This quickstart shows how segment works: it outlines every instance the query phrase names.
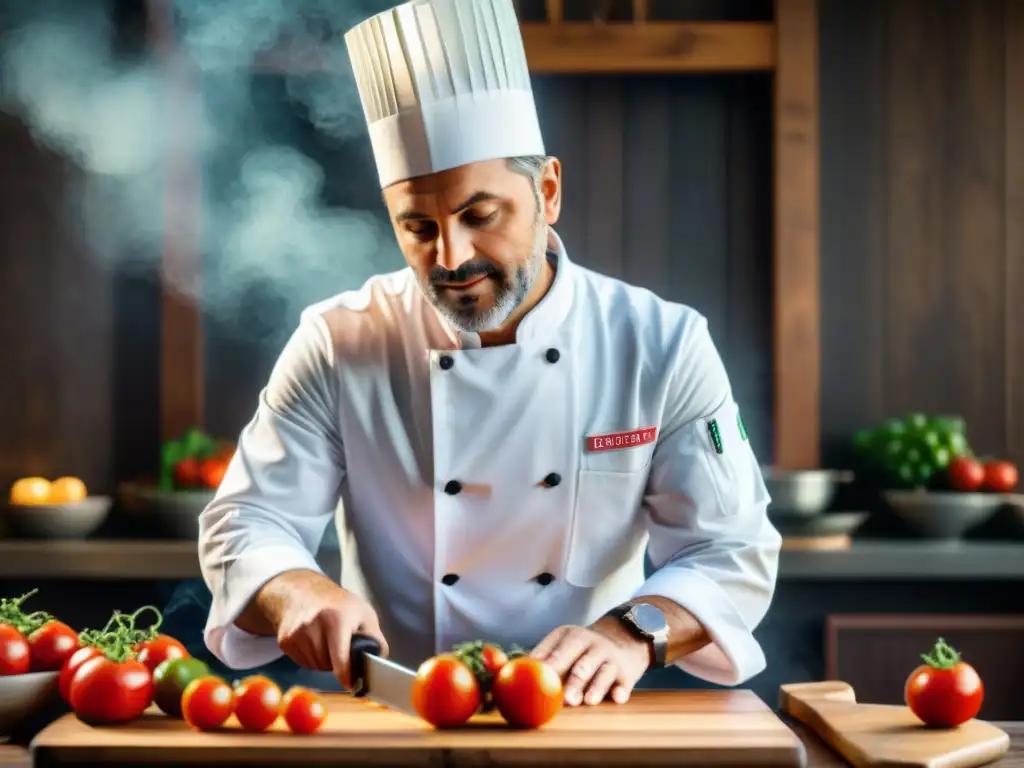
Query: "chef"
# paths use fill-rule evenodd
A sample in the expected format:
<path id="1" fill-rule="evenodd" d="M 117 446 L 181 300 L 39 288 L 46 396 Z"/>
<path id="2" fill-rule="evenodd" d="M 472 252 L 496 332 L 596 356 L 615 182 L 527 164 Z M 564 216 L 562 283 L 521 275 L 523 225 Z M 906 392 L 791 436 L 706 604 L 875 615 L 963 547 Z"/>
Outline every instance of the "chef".
<path id="1" fill-rule="evenodd" d="M 528 648 L 563 674 L 567 705 L 625 700 L 647 670 L 672 664 L 713 684 L 738 685 L 764 669 L 766 659 L 752 634 L 772 600 L 781 538 L 766 518 L 768 495 L 706 320 L 695 310 L 577 265 L 554 229 L 562 202 L 561 165 L 544 150 L 524 50 L 511 0 L 413 0 L 362 22 L 345 35 L 386 205 L 407 267 L 306 309 L 277 361 L 217 496 L 200 517 L 199 557 L 212 600 L 204 637 L 209 650 L 230 668 L 253 668 L 287 655 L 303 668 L 331 671 L 343 684 L 348 678 L 350 636 L 357 632 L 376 637 L 393 660 L 411 667 L 459 642 L 479 639 Z M 313 555 L 333 519 L 341 542 L 341 574 L 324 574 Z M 645 552 L 655 568 L 645 577 Z"/>

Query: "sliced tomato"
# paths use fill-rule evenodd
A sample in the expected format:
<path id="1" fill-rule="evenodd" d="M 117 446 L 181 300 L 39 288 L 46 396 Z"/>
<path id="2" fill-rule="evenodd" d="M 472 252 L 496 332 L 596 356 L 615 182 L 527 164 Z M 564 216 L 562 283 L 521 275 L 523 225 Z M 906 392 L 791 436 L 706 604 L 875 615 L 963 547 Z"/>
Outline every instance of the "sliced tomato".
<path id="1" fill-rule="evenodd" d="M 70 694 L 71 684 L 75 674 L 83 664 L 91 659 L 103 656 L 102 651 L 93 646 L 84 646 L 72 654 L 65 662 L 61 669 L 59 680 L 59 684 L 60 694 L 64 701 L 70 703 Z"/>
<path id="2" fill-rule="evenodd" d="M 283 717 L 288 727 L 293 733 L 304 734 L 310 734 L 316 732 L 323 724 L 327 717 L 327 710 L 323 699 L 313 692 L 301 687 L 296 686 L 289 689 L 285 695 L 282 703 Z"/>
<path id="3" fill-rule="evenodd" d="M 189 653 L 182 643 L 172 637 L 165 635 L 159 635 L 152 640 L 146 641 L 139 645 L 136 658 L 152 672 L 164 661 L 188 657 Z"/>
<path id="4" fill-rule="evenodd" d="M 212 675 L 195 679 L 184 689 L 181 702 L 182 716 L 189 725 L 198 730 L 212 730 L 224 724 L 234 711 L 234 694 L 231 687 L 222 679 Z"/>
<path id="5" fill-rule="evenodd" d="M 70 626 L 58 621 L 50 621 L 32 632 L 28 638 L 31 649 L 31 670 L 36 671 L 53 671 L 60 670 L 66 662 L 81 646 L 78 634 Z"/>
<path id="6" fill-rule="evenodd" d="M 561 710 L 563 701 L 563 685 L 557 673 L 551 666 L 531 657 L 520 657 L 510 661 L 502 667 L 495 679 L 492 689 L 493 699 L 500 713 L 511 726 L 522 728 L 536 728 L 548 722 Z"/>
<path id="7" fill-rule="evenodd" d="M 443 654 L 427 660 L 419 668 L 412 687 L 412 697 L 414 708 L 424 720 L 438 728 L 452 727 L 464 724 L 479 710 L 482 696 L 479 684 L 470 667 L 451 654 Z"/>
<path id="8" fill-rule="evenodd" d="M 134 658 L 117 663 L 103 656 L 85 660 L 73 675 L 70 687 L 70 704 L 76 715 L 84 722 L 98 725 L 121 724 L 137 719 L 152 702 L 154 688 L 151 672 Z"/>
<path id="9" fill-rule="evenodd" d="M 257 675 L 243 679 L 234 689 L 235 708 L 234 712 L 243 729 L 254 732 L 262 732 L 269 728 L 280 716 L 282 708 L 282 692 L 274 682 L 265 676 Z"/>
<path id="10" fill-rule="evenodd" d="M 0 676 L 8 676 L 29 673 L 31 666 L 31 651 L 29 642 L 16 627 L 10 624 L 0 624 Z"/>

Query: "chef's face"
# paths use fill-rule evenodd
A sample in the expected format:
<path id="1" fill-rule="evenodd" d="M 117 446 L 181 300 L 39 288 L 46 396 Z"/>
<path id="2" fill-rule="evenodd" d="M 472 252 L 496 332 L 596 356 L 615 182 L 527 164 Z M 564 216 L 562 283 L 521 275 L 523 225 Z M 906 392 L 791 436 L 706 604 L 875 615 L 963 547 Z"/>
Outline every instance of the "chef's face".
<path id="1" fill-rule="evenodd" d="M 544 265 L 548 226 L 557 222 L 560 205 L 560 164 L 553 158 L 547 162 L 536 183 L 525 174 L 511 169 L 504 159 L 479 162 L 397 183 L 384 190 L 384 197 L 404 256 L 418 277 L 428 299 L 456 327 L 464 331 L 483 332 L 496 330 L 540 299 L 532 296 Z"/>

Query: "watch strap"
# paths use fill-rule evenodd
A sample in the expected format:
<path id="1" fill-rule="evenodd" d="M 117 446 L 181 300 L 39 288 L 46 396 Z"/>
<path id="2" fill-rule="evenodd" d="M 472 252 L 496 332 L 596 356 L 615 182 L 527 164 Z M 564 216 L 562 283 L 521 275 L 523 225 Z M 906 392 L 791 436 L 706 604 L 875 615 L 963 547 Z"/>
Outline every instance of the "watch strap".
<path id="1" fill-rule="evenodd" d="M 616 606 L 606 612 L 605 616 L 616 618 L 626 625 L 633 634 L 646 640 L 652 645 L 653 659 L 652 668 L 664 668 L 666 664 L 667 644 L 667 631 L 662 637 L 654 636 L 641 630 L 639 626 L 626 617 L 635 606 L 627 604 Z"/>

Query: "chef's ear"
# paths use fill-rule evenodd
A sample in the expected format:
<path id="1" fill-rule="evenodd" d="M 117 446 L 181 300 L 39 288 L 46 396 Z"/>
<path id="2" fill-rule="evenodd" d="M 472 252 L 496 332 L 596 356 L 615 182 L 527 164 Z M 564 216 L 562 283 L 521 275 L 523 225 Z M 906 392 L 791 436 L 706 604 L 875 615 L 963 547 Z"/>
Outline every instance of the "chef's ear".
<path id="1" fill-rule="evenodd" d="M 549 157 L 544 167 L 540 180 L 540 189 L 543 202 L 545 218 L 548 225 L 554 225 L 558 220 L 560 215 L 562 186 L 561 181 L 561 168 L 560 161 L 554 157 Z"/>

